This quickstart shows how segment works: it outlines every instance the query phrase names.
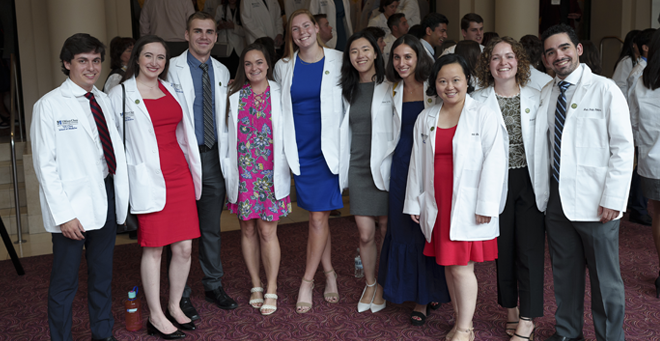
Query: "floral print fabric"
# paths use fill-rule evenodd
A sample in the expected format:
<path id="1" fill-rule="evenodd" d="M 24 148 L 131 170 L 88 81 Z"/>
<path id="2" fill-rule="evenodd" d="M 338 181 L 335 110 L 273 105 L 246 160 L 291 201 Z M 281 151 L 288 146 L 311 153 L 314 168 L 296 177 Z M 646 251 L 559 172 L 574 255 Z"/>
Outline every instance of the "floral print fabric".
<path id="1" fill-rule="evenodd" d="M 509 169 L 515 169 L 525 167 L 527 166 L 525 151 L 522 134 L 521 123 L 520 93 L 512 97 L 507 97 L 496 95 L 509 136 Z"/>
<path id="2" fill-rule="evenodd" d="M 289 196 L 277 201 L 274 194 L 273 171 L 273 140 L 270 97 L 270 87 L 262 94 L 258 95 L 254 94 L 250 85 L 246 83 L 240 91 L 238 114 L 238 129 L 237 136 L 239 184 L 238 200 L 236 204 L 229 203 L 228 207 L 231 212 L 237 214 L 240 220 L 249 220 L 258 218 L 267 221 L 279 220 L 279 216 L 286 216 L 292 210 Z"/>

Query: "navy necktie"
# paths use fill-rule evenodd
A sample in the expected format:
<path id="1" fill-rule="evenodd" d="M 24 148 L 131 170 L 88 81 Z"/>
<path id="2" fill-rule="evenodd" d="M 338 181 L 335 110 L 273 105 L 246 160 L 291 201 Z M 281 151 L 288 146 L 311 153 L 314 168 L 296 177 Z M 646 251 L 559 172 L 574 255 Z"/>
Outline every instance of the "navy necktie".
<path id="1" fill-rule="evenodd" d="M 565 92 L 571 83 L 564 81 L 558 82 L 560 93 L 558 97 L 555 115 L 554 143 L 553 154 L 553 161 L 552 174 L 556 182 L 559 182 L 561 151 L 561 147 L 562 135 L 566 117 L 566 97 Z"/>
<path id="2" fill-rule="evenodd" d="M 213 122 L 212 93 L 211 85 L 210 80 L 208 73 L 208 65 L 205 63 L 201 63 L 200 67 L 203 71 L 202 79 L 203 101 L 203 110 L 204 132 L 204 143 L 209 149 L 212 148 L 215 142 L 215 130 Z"/>
<path id="3" fill-rule="evenodd" d="M 109 173 L 115 174 L 116 168 L 116 161 L 113 147 L 108 128 L 107 123 L 103 114 L 101 108 L 95 99 L 93 93 L 89 92 L 84 95 L 89 101 L 91 110 L 96 124 L 99 137 L 101 141 L 105 159 L 108 167 Z"/>

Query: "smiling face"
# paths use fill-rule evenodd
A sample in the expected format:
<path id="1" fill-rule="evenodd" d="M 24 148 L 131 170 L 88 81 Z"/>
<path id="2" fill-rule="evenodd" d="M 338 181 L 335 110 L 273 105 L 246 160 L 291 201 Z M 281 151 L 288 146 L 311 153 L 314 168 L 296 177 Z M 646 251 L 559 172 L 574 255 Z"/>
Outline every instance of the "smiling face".
<path id="1" fill-rule="evenodd" d="M 375 66 L 374 61 L 377 55 L 369 41 L 364 38 L 359 38 L 351 43 L 349 53 L 351 63 L 361 76 L 367 74 L 366 78 L 371 79 L 369 76 L 375 74 Z"/>
<path id="2" fill-rule="evenodd" d="M 490 71 L 496 82 L 508 80 L 515 78 L 518 66 L 518 61 L 514 52 L 512 49 L 511 45 L 505 42 L 501 42 L 494 46 L 491 56 L 490 63 Z"/>
<path id="3" fill-rule="evenodd" d="M 318 22 L 319 28 L 320 38 L 325 42 L 329 41 L 333 37 L 332 32 L 332 28 L 329 24 L 329 21 L 325 18 L 320 18 Z"/>
<path id="4" fill-rule="evenodd" d="M 71 61 L 72 62 L 63 61 L 64 66 L 69 72 L 69 78 L 77 85 L 89 92 L 92 91 L 94 85 L 98 79 L 102 68 L 101 64 L 102 62 L 101 54 L 94 52 L 75 54 Z"/>
<path id="5" fill-rule="evenodd" d="M 190 27 L 185 31 L 185 38 L 189 43 L 189 50 L 195 58 L 201 61 L 206 61 L 209 57 L 212 49 L 217 39 L 217 34 L 214 20 L 195 19 L 190 23 Z"/>
<path id="6" fill-rule="evenodd" d="M 145 77 L 148 79 L 153 79 L 158 77 L 163 71 L 167 60 L 166 57 L 166 48 L 160 43 L 157 42 L 144 45 L 144 46 L 140 52 L 138 60 L 138 64 L 140 71 L 138 77 Z"/>
<path id="7" fill-rule="evenodd" d="M 564 79 L 579 67 L 579 56 L 581 56 L 583 51 L 581 44 L 574 46 L 567 33 L 557 33 L 547 38 L 544 42 L 544 51 L 543 58 L 546 63 L 556 74 L 560 79 Z"/>
<path id="8" fill-rule="evenodd" d="M 437 94 L 445 104 L 457 104 L 463 102 L 467 93 L 468 85 L 466 76 L 460 64 L 455 63 L 445 65 L 440 69 L 436 78 L 436 88 Z"/>
<path id="9" fill-rule="evenodd" d="M 447 37 L 447 24 L 443 23 L 437 25 L 433 31 L 431 28 L 426 27 L 426 35 L 425 39 L 433 46 L 441 46 L 444 41 Z"/>
<path id="10" fill-rule="evenodd" d="M 392 60 L 394 68 L 402 79 L 405 79 L 412 75 L 413 77 L 416 69 L 417 59 L 417 55 L 413 49 L 409 46 L 405 44 L 401 44 L 395 48 L 392 52 L 393 58 Z"/>
<path id="11" fill-rule="evenodd" d="M 393 3 L 384 7 L 384 12 L 383 12 L 385 17 L 388 18 L 393 14 L 395 14 L 399 3 L 398 1 L 394 1 Z"/>
<path id="12" fill-rule="evenodd" d="M 475 41 L 481 44 L 483 39 L 483 23 L 471 22 L 470 22 L 467 30 L 462 30 L 462 35 L 463 33 L 464 40 L 470 40 Z"/>
<path id="13" fill-rule="evenodd" d="M 291 31 L 293 42 L 301 49 L 305 49 L 317 44 L 317 35 L 319 32 L 319 27 L 313 23 L 313 21 L 309 18 L 307 14 L 302 13 L 296 16 L 292 19 L 291 27 L 292 33 Z"/>
<path id="14" fill-rule="evenodd" d="M 264 55 L 261 51 L 257 50 L 250 50 L 245 54 L 244 59 L 244 68 L 245 74 L 248 80 L 253 86 L 262 82 L 267 79 L 268 64 Z"/>

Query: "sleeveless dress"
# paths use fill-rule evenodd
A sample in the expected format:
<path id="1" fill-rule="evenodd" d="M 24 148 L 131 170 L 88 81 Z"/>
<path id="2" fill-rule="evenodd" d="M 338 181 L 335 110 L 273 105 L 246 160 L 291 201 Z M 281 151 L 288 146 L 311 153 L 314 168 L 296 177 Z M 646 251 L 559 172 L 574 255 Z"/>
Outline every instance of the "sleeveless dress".
<path id="1" fill-rule="evenodd" d="M 450 232 L 451 210 L 453 187 L 453 163 L 452 142 L 457 126 L 448 129 L 436 128 L 436 134 L 434 164 L 434 184 L 435 198 L 438 209 L 438 213 L 430 242 L 425 243 L 424 255 L 435 258 L 438 265 L 448 266 L 453 265 L 467 265 L 469 261 L 479 262 L 490 261 L 497 259 L 497 239 L 482 241 L 451 241 L 449 236 Z"/>
<path id="2" fill-rule="evenodd" d="M 293 175 L 296 189 L 297 205 L 306 210 L 314 212 L 326 211 L 343 208 L 343 203 L 339 186 L 339 177 L 331 172 L 327 164 L 321 149 L 321 109 L 320 105 L 321 85 L 325 57 L 315 63 L 307 63 L 296 57 L 291 88 L 292 107 L 300 167 L 300 176 Z"/>
<path id="3" fill-rule="evenodd" d="M 378 281 L 384 288 L 383 297 L 388 301 L 398 304 L 408 301 L 413 301 L 419 304 L 427 304 L 431 302 L 445 303 L 450 300 L 445 277 L 444 267 L 437 265 L 432 257 L 426 257 L 423 253 L 425 239 L 419 224 L 415 223 L 408 214 L 402 214 L 403 210 L 409 166 L 413 143 L 413 129 L 418 115 L 425 108 L 422 101 L 403 103 L 400 138 L 393 155 L 390 184 L 388 225 L 381 252 L 378 275 Z"/>
<path id="4" fill-rule="evenodd" d="M 239 190 L 237 203 L 228 203 L 228 209 L 242 220 L 260 219 L 264 221 L 278 221 L 279 217 L 288 215 L 291 211 L 291 205 L 289 195 L 280 200 L 275 199 L 273 175 L 274 163 L 272 121 L 271 113 L 270 86 L 262 95 L 262 104 L 256 104 L 255 95 L 247 82 L 240 91 L 238 114 L 237 151 L 239 178 Z"/>
<path id="5" fill-rule="evenodd" d="M 176 137 L 176 129 L 183 119 L 183 115 L 181 107 L 163 85 L 159 83 L 159 88 L 166 95 L 158 99 L 145 99 L 144 103 L 151 118 L 157 142 L 160 160 L 160 168 L 165 181 L 166 202 L 162 211 L 137 215 L 139 224 L 138 233 L 139 244 L 144 247 L 158 247 L 168 245 L 176 242 L 200 237 L 199 223 L 198 218 L 194 185 L 187 161 Z"/>

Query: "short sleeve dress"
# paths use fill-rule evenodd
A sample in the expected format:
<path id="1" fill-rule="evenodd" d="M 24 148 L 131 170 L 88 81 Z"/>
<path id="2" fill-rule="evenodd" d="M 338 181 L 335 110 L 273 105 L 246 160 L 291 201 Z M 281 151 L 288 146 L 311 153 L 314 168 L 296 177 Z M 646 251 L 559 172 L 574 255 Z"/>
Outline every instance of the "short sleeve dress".
<path id="1" fill-rule="evenodd" d="M 231 212 L 237 215 L 240 220 L 260 219 L 264 221 L 278 221 L 280 216 L 285 216 L 292 211 L 289 195 L 279 200 L 275 199 L 273 175 L 274 164 L 272 120 L 271 111 L 270 86 L 261 94 L 256 96 L 247 82 L 240 91 L 238 114 L 237 151 L 239 174 L 239 185 L 238 200 L 236 204 L 229 203 L 228 207 Z"/>
<path id="2" fill-rule="evenodd" d="M 183 119 L 183 113 L 180 105 L 176 100 L 160 82 L 158 87 L 166 95 L 158 99 L 145 99 L 144 103 L 150 115 L 156 137 L 160 162 L 160 168 L 165 181 L 166 189 L 166 202 L 162 211 L 137 215 L 139 224 L 138 235 L 138 243 L 144 247 L 158 247 L 168 245 L 176 242 L 200 237 L 200 233 L 194 186 L 188 164 L 176 137 L 176 129 Z"/>

